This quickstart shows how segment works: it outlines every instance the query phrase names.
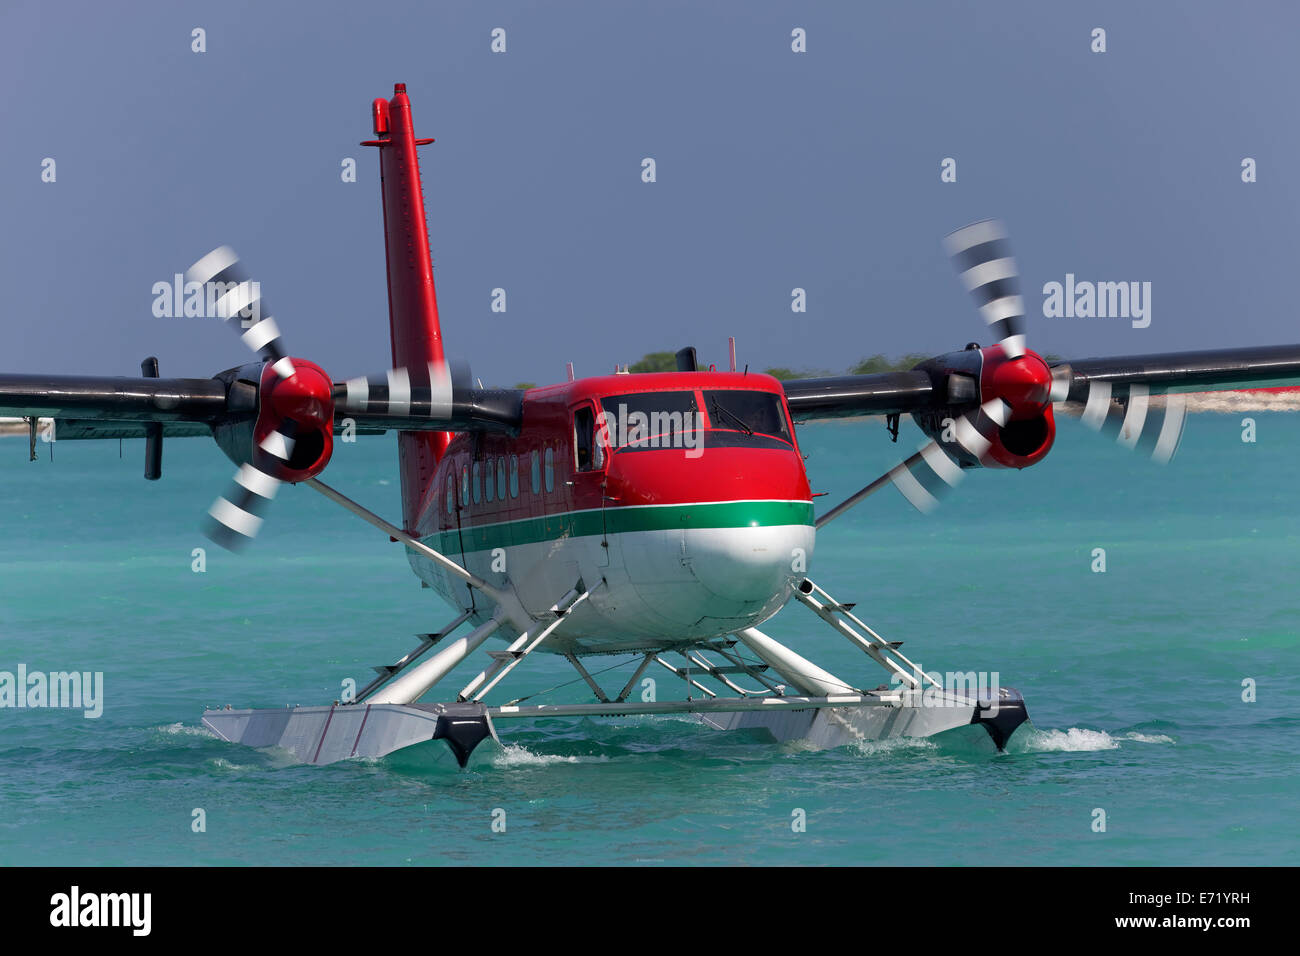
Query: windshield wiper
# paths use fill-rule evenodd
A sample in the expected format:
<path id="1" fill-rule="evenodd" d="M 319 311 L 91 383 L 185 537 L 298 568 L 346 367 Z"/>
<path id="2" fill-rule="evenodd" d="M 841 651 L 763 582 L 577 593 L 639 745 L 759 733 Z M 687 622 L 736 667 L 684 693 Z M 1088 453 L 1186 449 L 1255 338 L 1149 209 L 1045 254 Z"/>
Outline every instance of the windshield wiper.
<path id="1" fill-rule="evenodd" d="M 748 435 L 754 435 L 754 430 L 744 420 L 721 405 L 715 397 L 712 400 L 712 406 L 713 410 L 718 411 L 734 422 Z"/>

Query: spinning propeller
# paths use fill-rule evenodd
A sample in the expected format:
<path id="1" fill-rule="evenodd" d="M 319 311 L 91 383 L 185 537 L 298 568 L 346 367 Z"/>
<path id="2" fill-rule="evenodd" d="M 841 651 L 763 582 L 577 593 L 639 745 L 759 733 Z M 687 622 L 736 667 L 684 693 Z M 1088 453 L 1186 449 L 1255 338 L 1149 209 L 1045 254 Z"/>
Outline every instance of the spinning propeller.
<path id="1" fill-rule="evenodd" d="M 937 412 L 912 415 L 931 438 L 917 451 L 867 488 L 889 480 L 918 511 L 933 511 L 942 496 L 962 480 L 965 467 L 1025 467 L 1039 462 L 1050 449 L 1056 433 L 1051 404 L 1069 399 L 1073 392 L 1086 392 L 1082 423 L 1114 437 L 1121 446 L 1141 449 L 1163 464 L 1171 460 L 1180 441 L 1187 407 L 1183 395 L 1166 395 L 1163 404 L 1154 402 L 1147 386 L 1131 385 L 1122 400 L 1115 400 L 1110 381 L 1078 379 L 1069 365 L 1052 366 L 1026 346 L 1024 302 L 1020 292 L 1018 270 L 1002 222 L 987 220 L 964 227 L 945 238 L 944 246 L 998 345 L 984 350 L 970 345 L 965 352 L 942 356 L 919 365 L 946 391 L 947 404 Z"/>
<path id="2" fill-rule="evenodd" d="M 240 465 L 228 490 L 209 507 L 203 529 L 209 539 L 226 549 L 237 550 L 252 540 L 261 528 L 267 508 L 284 482 L 299 482 L 315 476 L 327 465 L 332 452 L 334 410 L 375 414 L 410 421 L 448 421 L 453 415 L 455 387 L 469 390 L 469 366 L 458 365 L 455 374 L 445 361 L 417 369 L 392 369 L 382 376 L 357 378 L 337 387 L 319 365 L 286 355 L 278 325 L 266 309 L 259 284 L 248 277 L 231 247 L 222 246 L 207 254 L 187 270 L 187 280 L 205 285 L 217 282 L 215 308 L 259 361 L 226 374 L 232 379 L 232 405 L 237 384 L 254 388 L 258 397 L 233 413 L 231 420 L 214 428 L 219 446 Z"/>

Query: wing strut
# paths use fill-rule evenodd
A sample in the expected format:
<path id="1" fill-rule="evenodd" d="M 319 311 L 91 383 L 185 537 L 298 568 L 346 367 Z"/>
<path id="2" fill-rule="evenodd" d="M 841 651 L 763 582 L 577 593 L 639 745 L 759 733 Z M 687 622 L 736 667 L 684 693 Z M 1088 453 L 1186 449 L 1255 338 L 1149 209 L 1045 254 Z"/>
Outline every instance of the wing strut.
<path id="1" fill-rule="evenodd" d="M 826 524 L 842 514 L 893 481 L 896 471 L 891 469 L 816 519 L 815 528 L 819 530 Z M 922 458 L 922 453 L 918 452 L 904 461 L 901 466 L 905 470 L 920 462 Z"/>
<path id="2" fill-rule="evenodd" d="M 303 482 L 327 498 L 386 533 L 391 538 L 404 544 L 432 561 L 439 567 L 470 586 L 481 591 L 500 605 L 512 606 L 518 602 L 511 595 L 507 594 L 407 533 L 316 478 L 311 478 Z"/>

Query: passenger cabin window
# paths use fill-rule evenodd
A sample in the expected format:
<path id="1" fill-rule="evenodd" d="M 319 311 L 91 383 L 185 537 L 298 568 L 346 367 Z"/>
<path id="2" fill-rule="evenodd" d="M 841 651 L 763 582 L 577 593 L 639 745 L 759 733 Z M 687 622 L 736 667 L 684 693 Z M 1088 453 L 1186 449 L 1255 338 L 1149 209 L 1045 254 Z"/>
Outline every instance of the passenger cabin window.
<path id="1" fill-rule="evenodd" d="M 491 502 L 493 499 L 494 478 L 493 463 L 491 459 L 487 459 L 484 463 L 484 498 L 485 502 Z"/>
<path id="2" fill-rule="evenodd" d="M 447 485 L 445 498 L 447 515 L 451 515 L 453 511 L 453 481 L 451 473 L 448 473 Z"/>
<path id="3" fill-rule="evenodd" d="M 468 507 L 469 501 L 469 489 L 470 485 L 469 476 L 469 469 L 468 465 L 463 465 L 461 470 L 460 493 L 460 501 L 462 507 Z"/>
<path id="4" fill-rule="evenodd" d="M 545 450 L 545 489 L 547 493 L 553 492 L 554 488 L 554 459 L 553 448 L 548 446 Z"/>
<path id="5" fill-rule="evenodd" d="M 507 495 L 506 474 L 506 466 L 504 457 L 498 457 L 496 466 L 497 472 L 497 490 L 498 498 L 504 501 Z"/>
<path id="6" fill-rule="evenodd" d="M 481 470 L 480 463 L 476 461 L 472 464 L 473 502 L 478 505 L 482 499 L 482 491 Z"/>
<path id="7" fill-rule="evenodd" d="M 510 457 L 509 472 L 509 481 L 511 499 L 519 497 L 519 477 L 518 458 L 515 454 Z"/>
<path id="8" fill-rule="evenodd" d="M 537 450 L 531 451 L 531 489 L 534 494 L 542 494 L 542 489 L 540 463 L 540 456 Z"/>

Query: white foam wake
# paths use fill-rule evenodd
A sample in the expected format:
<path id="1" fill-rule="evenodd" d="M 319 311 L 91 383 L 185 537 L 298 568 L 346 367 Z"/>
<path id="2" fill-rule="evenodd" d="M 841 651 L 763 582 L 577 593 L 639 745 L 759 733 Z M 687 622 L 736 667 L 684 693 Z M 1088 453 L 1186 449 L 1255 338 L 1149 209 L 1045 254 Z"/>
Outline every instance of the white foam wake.
<path id="1" fill-rule="evenodd" d="M 492 756 L 492 765 L 501 769 L 525 767 L 540 767 L 561 764 L 572 764 L 594 762 L 608 762 L 609 758 L 603 755 L 581 756 L 572 755 L 536 754 L 519 745 L 504 745 L 501 751 Z"/>
<path id="2" fill-rule="evenodd" d="M 1023 745 L 1026 750 L 1032 752 L 1084 752 L 1114 749 L 1119 748 L 1119 742 L 1106 732 L 1077 728 L 1070 728 L 1066 731 L 1056 730 L 1035 730 L 1023 739 Z"/>
<path id="3" fill-rule="evenodd" d="M 153 729 L 160 733 L 175 736 L 195 736 L 215 739 L 216 735 L 205 726 L 189 726 L 178 721 L 172 724 L 159 726 Z"/>
<path id="4" fill-rule="evenodd" d="M 929 738 L 900 736 L 871 740 L 865 739 L 854 742 L 852 746 L 864 755 L 873 755 L 903 751 L 928 750 L 938 749 L 938 744 Z"/>
<path id="5" fill-rule="evenodd" d="M 1146 734 L 1135 732 L 1131 732 L 1124 735 L 1122 739 L 1143 743 L 1164 744 L 1171 744 L 1175 743 L 1175 739 L 1163 734 Z"/>
<path id="6" fill-rule="evenodd" d="M 1146 734 L 1138 732 L 1123 733 L 1117 737 L 1106 732 L 1079 728 L 1071 728 L 1067 730 L 1034 730 L 1022 740 L 1022 748 L 1029 752 L 1086 752 L 1116 749 L 1125 741 L 1150 744 L 1173 744 L 1175 739 L 1163 734 Z"/>

